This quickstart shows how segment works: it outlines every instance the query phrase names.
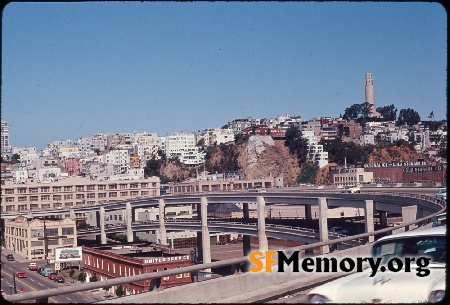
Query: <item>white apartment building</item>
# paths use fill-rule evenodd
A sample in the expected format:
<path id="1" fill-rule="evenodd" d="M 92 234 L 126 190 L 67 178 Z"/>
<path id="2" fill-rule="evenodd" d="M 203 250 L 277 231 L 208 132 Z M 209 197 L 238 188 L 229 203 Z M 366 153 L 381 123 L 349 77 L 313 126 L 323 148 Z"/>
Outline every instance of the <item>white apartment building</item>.
<path id="1" fill-rule="evenodd" d="M 1 139 L 1 143 L 0 143 L 2 152 L 3 151 L 5 151 L 9 150 L 10 146 L 9 131 L 9 126 L 8 122 L 4 121 L 1 121 L 1 136 L 0 134 Z"/>
<path id="2" fill-rule="evenodd" d="M 212 128 L 214 129 L 209 129 L 206 131 L 205 140 L 205 145 L 215 145 L 213 144 L 219 145 L 223 143 L 233 142 L 235 138 L 234 132 L 232 128 L 228 128 L 224 129 L 220 128 Z"/>
<path id="3" fill-rule="evenodd" d="M 236 119 L 230 122 L 228 122 L 228 127 L 232 129 L 235 135 L 237 134 L 241 134 L 243 129 L 247 128 L 253 125 L 259 125 L 261 121 L 260 119 L 256 119 L 249 117 L 248 118 L 238 119 Z"/>
<path id="4" fill-rule="evenodd" d="M 36 147 L 12 147 L 11 150 L 12 150 L 12 154 L 18 154 L 20 157 L 20 165 L 29 169 L 32 169 L 37 167 L 38 165 L 38 161 L 39 157 L 36 152 Z"/>
<path id="5" fill-rule="evenodd" d="M 105 134 L 99 133 L 93 136 L 87 137 L 83 137 L 79 138 L 76 142 L 76 144 L 81 152 L 93 151 L 97 150 L 102 151 L 106 149 L 107 141 L 107 137 Z"/>
<path id="6" fill-rule="evenodd" d="M 103 204 L 113 201 L 126 200 L 138 197 L 152 197 L 160 195 L 160 181 L 159 177 L 149 177 L 145 179 L 131 180 L 117 180 L 97 181 L 86 178 L 75 176 L 60 178 L 58 181 L 50 183 L 42 183 L 34 182 L 23 184 L 3 185 L 1 189 L 1 212 L 29 211 L 39 209 L 45 209 L 68 208 L 76 206 L 99 204 Z"/>
<path id="7" fill-rule="evenodd" d="M 22 184 L 26 183 L 28 176 L 28 170 L 24 169 L 20 169 L 12 172 L 13 174 L 13 183 L 16 184 Z"/>
<path id="8" fill-rule="evenodd" d="M 55 219 L 28 219 L 23 216 L 19 216 L 14 219 L 5 219 L 5 232 L 4 232 L 6 248 L 14 253 L 19 255 L 30 261 L 39 261 L 46 258 L 50 261 L 54 261 L 55 248 L 76 247 L 77 244 L 76 220 L 71 218 Z M 45 227 L 45 236 L 44 234 Z"/>
<path id="9" fill-rule="evenodd" d="M 120 169 L 120 173 L 126 173 L 127 171 L 130 167 L 130 156 L 128 150 L 122 149 L 120 150 L 113 150 L 101 156 L 100 160 L 104 163 L 109 164 L 111 164 L 119 167 Z"/>
<path id="10" fill-rule="evenodd" d="M 328 152 L 323 151 L 323 145 L 315 144 L 309 144 L 308 147 L 308 156 L 310 160 L 311 160 L 321 168 L 328 164 Z"/>
<path id="11" fill-rule="evenodd" d="M 362 133 L 359 138 L 360 144 L 361 145 L 375 145 L 375 138 L 373 134 L 369 133 Z"/>
<path id="12" fill-rule="evenodd" d="M 174 157 L 174 156 L 178 157 L 179 161 L 187 165 L 196 165 L 200 164 L 204 162 L 204 153 L 200 153 L 199 148 L 195 145 L 197 144 L 196 137 L 195 133 L 191 132 L 177 132 L 173 133 L 166 137 L 165 142 L 165 151 L 167 158 Z"/>

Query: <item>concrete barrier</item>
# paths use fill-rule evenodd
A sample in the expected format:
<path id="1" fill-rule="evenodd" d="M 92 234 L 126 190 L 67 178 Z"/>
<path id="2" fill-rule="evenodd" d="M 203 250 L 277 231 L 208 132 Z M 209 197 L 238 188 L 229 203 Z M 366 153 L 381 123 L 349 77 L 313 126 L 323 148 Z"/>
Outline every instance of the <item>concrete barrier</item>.
<path id="1" fill-rule="evenodd" d="M 208 280 L 171 288 L 159 291 L 154 291 L 137 295 L 133 295 L 110 300 L 101 301 L 97 303 L 212 303 L 241 303 L 256 302 L 275 298 L 281 294 L 297 289 L 301 289 L 304 286 L 318 285 L 328 280 L 348 274 L 343 272 L 333 273 L 305 273 L 301 271 L 299 272 L 287 272 L 283 273 L 275 272 L 268 273 L 264 272 L 235 274 L 235 275 L 212 280 Z M 329 258 L 334 257 L 338 259 L 346 257 L 366 257 L 370 256 L 371 244 L 335 252 L 326 255 L 313 257 L 325 257 Z"/>

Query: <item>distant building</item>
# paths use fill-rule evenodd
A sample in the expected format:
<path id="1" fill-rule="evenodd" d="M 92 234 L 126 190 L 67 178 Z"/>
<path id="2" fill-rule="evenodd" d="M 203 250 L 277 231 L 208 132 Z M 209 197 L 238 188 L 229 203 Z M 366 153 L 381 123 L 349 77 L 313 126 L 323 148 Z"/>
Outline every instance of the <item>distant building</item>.
<path id="1" fill-rule="evenodd" d="M 1 121 L 1 144 L 0 142 L 2 152 L 10 149 L 9 127 L 9 126 L 8 122 L 4 121 Z"/>

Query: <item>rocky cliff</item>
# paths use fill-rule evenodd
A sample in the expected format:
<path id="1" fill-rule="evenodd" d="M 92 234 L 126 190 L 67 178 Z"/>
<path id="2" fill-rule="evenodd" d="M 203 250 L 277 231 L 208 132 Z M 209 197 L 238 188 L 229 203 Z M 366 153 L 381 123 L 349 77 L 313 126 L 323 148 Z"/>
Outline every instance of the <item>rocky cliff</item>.
<path id="1" fill-rule="evenodd" d="M 211 155 L 210 164 L 217 167 L 221 164 L 233 164 L 237 163 L 238 170 L 242 172 L 245 178 L 264 177 L 270 176 L 275 177 L 283 176 L 285 185 L 295 183 L 300 173 L 301 168 L 295 155 L 291 155 L 283 140 L 274 140 L 270 135 L 254 135 L 249 138 L 247 142 L 239 145 L 232 143 L 227 145 L 226 150 L 220 149 L 217 147 Z M 406 146 L 397 147 L 393 146 L 381 149 L 376 149 L 369 155 L 369 162 L 389 162 L 397 160 L 406 161 L 415 161 L 419 159 L 426 159 L 432 165 L 436 163 L 432 160 L 425 157 Z M 181 181 L 189 177 L 195 177 L 195 170 L 190 170 L 183 164 L 171 161 L 167 161 L 161 168 L 161 174 L 171 179 Z M 331 163 L 317 171 L 316 183 L 324 184 L 329 183 L 328 178 L 329 167 L 337 164 Z M 199 171 L 204 169 L 200 168 Z"/>

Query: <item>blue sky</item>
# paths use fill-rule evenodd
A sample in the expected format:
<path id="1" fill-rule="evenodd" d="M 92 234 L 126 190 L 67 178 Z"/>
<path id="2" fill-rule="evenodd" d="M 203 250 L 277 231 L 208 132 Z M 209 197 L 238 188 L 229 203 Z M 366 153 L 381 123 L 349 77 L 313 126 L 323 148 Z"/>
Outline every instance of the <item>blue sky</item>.
<path id="1" fill-rule="evenodd" d="M 338 117 L 351 105 L 365 102 L 365 73 L 374 73 L 376 107 L 394 104 L 398 110 L 412 107 L 425 121 L 432 110 L 436 121 L 447 118 L 447 14 L 442 4 L 425 2 L 113 2 L 13 3 L 4 7 L 2 22 L 2 58 L 1 119 L 10 122 L 10 141 L 12 146 L 35 146 L 40 150 L 53 140 L 77 139 L 99 132 L 154 132 L 161 136 L 177 131 L 194 131 L 223 126 L 231 120 L 244 117 L 267 118 L 282 114 L 299 115 L 305 120 L 322 116 Z"/>

